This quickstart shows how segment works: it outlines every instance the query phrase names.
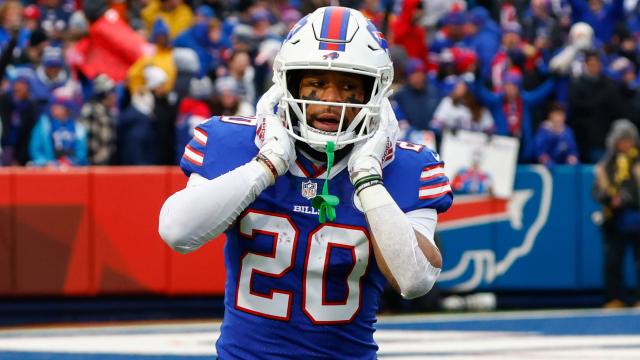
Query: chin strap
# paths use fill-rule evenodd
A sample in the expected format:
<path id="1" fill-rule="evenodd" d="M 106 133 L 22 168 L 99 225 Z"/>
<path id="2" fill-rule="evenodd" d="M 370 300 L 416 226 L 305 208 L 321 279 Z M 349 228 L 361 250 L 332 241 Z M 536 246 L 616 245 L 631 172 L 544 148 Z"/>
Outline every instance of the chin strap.
<path id="1" fill-rule="evenodd" d="M 325 150 L 327 157 L 327 171 L 325 180 L 323 185 L 322 194 L 315 196 L 312 200 L 312 207 L 318 210 L 319 214 L 319 222 L 324 224 L 327 220 L 334 221 L 336 217 L 335 205 L 336 207 L 339 203 L 339 198 L 334 195 L 330 195 L 328 190 L 329 184 L 329 180 L 331 168 L 334 162 L 334 151 L 335 145 L 332 141 L 328 141 Z"/>

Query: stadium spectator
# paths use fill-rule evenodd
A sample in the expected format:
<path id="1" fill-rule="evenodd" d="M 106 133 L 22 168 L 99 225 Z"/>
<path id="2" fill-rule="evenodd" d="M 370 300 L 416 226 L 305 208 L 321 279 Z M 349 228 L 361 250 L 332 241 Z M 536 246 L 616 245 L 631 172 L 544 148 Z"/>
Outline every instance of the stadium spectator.
<path id="1" fill-rule="evenodd" d="M 551 0 L 532 0 L 528 8 L 521 21 L 523 29 L 522 38 L 532 45 L 541 32 L 547 34 L 550 43 L 555 47 L 561 46 L 562 42 L 559 26 L 551 11 Z"/>
<path id="2" fill-rule="evenodd" d="M 593 50 L 586 53 L 584 73 L 579 77 L 571 79 L 569 90 L 569 105 L 572 113 L 568 119 L 568 124 L 574 129 L 578 146 L 583 162 L 594 163 L 601 158 L 605 151 L 605 142 L 606 134 L 613 120 L 619 117 L 621 108 L 619 93 L 613 81 L 605 76 L 603 72 L 603 66 L 598 53 Z"/>
<path id="3" fill-rule="evenodd" d="M 32 131 L 29 147 L 31 159 L 30 164 L 34 166 L 57 166 L 62 167 L 87 165 L 87 136 L 85 127 L 78 121 L 75 100 L 67 88 L 58 88 L 53 91 L 48 107 L 40 117 Z"/>
<path id="4" fill-rule="evenodd" d="M 244 37 L 247 47 L 247 51 L 253 71 L 253 93 L 247 93 L 246 100 L 250 103 L 255 105 L 257 93 L 263 93 L 266 87 L 270 85 L 272 61 L 280 47 L 282 39 L 271 26 L 271 15 L 268 10 L 256 5 L 250 11 L 250 28 L 244 31 L 242 26 L 238 26 L 234 29 L 234 33 Z M 233 73 L 239 70 L 232 70 L 233 62 L 238 60 L 240 64 L 244 64 L 243 55 L 238 58 L 232 57 L 229 61 L 229 66 L 230 74 L 240 81 L 239 75 Z"/>
<path id="5" fill-rule="evenodd" d="M 150 33 L 155 23 L 158 18 L 162 18 L 168 26 L 170 40 L 174 39 L 179 34 L 186 30 L 192 23 L 193 13 L 190 7 L 181 0 L 149 0 L 148 5 L 144 7 L 141 13 L 141 17 Z"/>
<path id="6" fill-rule="evenodd" d="M 359 11 L 361 11 L 365 17 L 369 19 L 376 27 L 382 31 L 384 31 L 382 27 L 384 22 L 385 14 L 382 8 L 380 0 L 362 0 L 360 6 Z"/>
<path id="7" fill-rule="evenodd" d="M 627 57 L 621 56 L 609 62 L 607 72 L 609 76 L 616 84 L 620 97 L 621 108 L 620 115 L 627 119 L 631 120 L 636 126 L 640 125 L 640 98 L 639 83 L 637 77 L 637 67 Z"/>
<path id="8" fill-rule="evenodd" d="M 607 136 L 607 152 L 595 167 L 596 179 L 594 194 L 597 200 L 603 205 L 604 221 L 601 226 L 603 238 L 605 291 L 605 308 L 620 308 L 626 306 L 624 295 L 623 276 L 622 272 L 626 250 L 629 245 L 633 248 L 636 275 L 636 279 L 640 279 L 640 145 L 638 135 L 638 130 L 629 120 L 621 119 L 614 122 Z M 636 281 L 636 307 L 640 307 L 640 281 Z"/>
<path id="9" fill-rule="evenodd" d="M 113 164 L 116 147 L 116 122 L 115 117 L 117 112 L 116 101 L 115 85 L 111 79 L 106 75 L 102 74 L 93 80 L 93 97 L 81 107 L 81 122 L 87 130 L 88 144 L 88 157 L 90 165 L 108 165 Z"/>
<path id="10" fill-rule="evenodd" d="M 23 11 L 23 25 L 20 32 L 18 44 L 19 49 L 23 50 L 28 46 L 29 40 L 32 32 L 39 28 L 39 22 L 41 14 L 39 8 L 35 5 L 32 4 L 25 7 Z"/>
<path id="11" fill-rule="evenodd" d="M 466 28 L 466 33 L 470 40 L 470 48 L 476 53 L 478 60 L 478 66 L 480 70 L 480 74 L 482 78 L 489 78 L 491 63 L 494 56 L 498 51 L 500 47 L 501 30 L 496 23 L 492 20 L 488 11 L 483 7 L 475 7 L 469 11 L 470 21 Z"/>
<path id="12" fill-rule="evenodd" d="M 497 134 L 516 137 L 520 139 L 520 145 L 519 162 L 529 162 L 534 160 L 534 135 L 531 116 L 533 108 L 544 103 L 554 89 L 555 80 L 551 78 L 538 87 L 532 90 L 522 90 L 522 73 L 516 67 L 507 71 L 503 80 L 503 91 L 496 93 L 491 92 L 483 85 L 476 81 L 476 93 L 481 103 L 489 108 L 495 121 Z"/>
<path id="13" fill-rule="evenodd" d="M 547 120 L 542 123 L 537 132 L 535 138 L 535 148 L 537 161 L 542 164 L 550 168 L 557 164 L 569 164 L 574 165 L 578 163 L 578 156 L 577 147 L 572 129 L 566 125 L 566 112 L 564 106 L 560 103 L 552 103 L 549 107 L 548 116 Z"/>
<path id="14" fill-rule="evenodd" d="M 425 130 L 429 130 L 429 123 L 433 117 L 433 114 L 441 99 L 438 89 L 431 79 L 427 77 L 425 65 L 420 59 L 412 58 L 406 63 L 404 71 L 408 81 L 405 84 L 401 85 L 397 92 L 393 95 L 393 99 L 397 102 L 399 108 L 411 126 L 416 129 Z"/>
<path id="15" fill-rule="evenodd" d="M 49 46 L 44 49 L 42 57 L 42 64 L 36 68 L 32 84 L 32 92 L 33 98 L 37 101 L 39 105 L 44 105 L 48 102 L 53 90 L 66 84 L 69 78 L 68 74 L 64 67 L 63 48 L 56 46 Z"/>
<path id="16" fill-rule="evenodd" d="M 470 20 L 466 13 L 461 10 L 456 8 L 448 13 L 442 20 L 443 26 L 441 30 L 437 32 L 430 45 L 429 50 L 430 51 L 429 58 L 430 62 L 437 62 L 438 54 L 442 54 L 445 50 L 453 48 L 471 48 L 472 45 L 471 40 L 467 35 L 469 33 L 465 30 Z"/>
<path id="17" fill-rule="evenodd" d="M 282 13 L 282 21 L 284 25 L 284 31 L 280 34 L 283 38 L 287 36 L 290 31 L 292 30 L 295 25 L 302 17 L 301 13 L 295 9 L 291 8 L 286 10 Z"/>
<path id="18" fill-rule="evenodd" d="M 63 40 L 65 32 L 67 28 L 70 17 L 74 10 L 75 10 L 73 4 L 68 4 L 68 2 L 61 0 L 45 0 L 40 2 L 40 11 L 41 15 L 40 20 L 40 27 L 46 32 L 48 39 L 59 41 Z"/>
<path id="19" fill-rule="evenodd" d="M 579 22 L 584 22 L 590 25 L 594 30 L 595 36 L 602 42 L 607 43 L 610 41 L 614 33 L 615 26 L 620 22 L 624 22 L 624 0 L 613 0 L 606 2 L 603 0 L 567 0 L 571 8 L 572 19 L 574 23 Z"/>
<path id="20" fill-rule="evenodd" d="M 191 79 L 199 77 L 201 73 L 201 68 L 198 56 L 195 51 L 189 48 L 175 48 L 173 51 L 173 57 L 177 72 L 175 85 L 173 89 L 178 98 L 178 102 L 189 94 L 189 90 Z"/>
<path id="21" fill-rule="evenodd" d="M 524 72 L 527 67 L 526 63 L 536 55 L 536 49 L 531 45 L 522 40 L 521 35 L 521 26 L 516 22 L 510 22 L 508 28 L 503 28 L 503 34 L 501 40 L 501 47 L 494 57 L 491 62 L 491 81 L 494 92 L 499 92 L 503 90 L 503 80 L 507 71 L 516 67 L 520 72 Z"/>
<path id="22" fill-rule="evenodd" d="M 159 67 L 150 66 L 144 70 L 145 84 L 143 91 L 131 95 L 131 102 L 119 118 L 117 132 L 117 138 L 119 163 L 125 165 L 156 165 L 160 163 L 162 151 L 173 151 L 173 148 L 167 149 L 162 149 L 160 144 L 166 145 L 166 139 L 160 139 L 157 119 L 155 119 L 155 97 L 152 91 L 162 88 L 168 79 L 166 73 Z M 165 137 L 170 132 L 166 130 Z"/>
<path id="23" fill-rule="evenodd" d="M 223 31 L 222 23 L 217 19 L 203 16 L 187 30 L 179 35 L 175 40 L 174 45 L 177 48 L 189 48 L 193 50 L 197 53 L 199 59 L 201 70 L 199 76 L 207 74 L 215 76 L 215 71 L 218 67 L 223 66 L 223 53 L 232 46 L 227 35 Z"/>
<path id="24" fill-rule="evenodd" d="M 145 86 L 144 81 L 144 70 L 151 66 L 155 66 L 161 68 L 167 76 L 167 80 L 163 85 L 162 91 L 167 92 L 171 91 L 175 83 L 176 75 L 176 68 L 172 52 L 173 50 L 169 38 L 169 29 L 163 18 L 158 18 L 153 25 L 150 37 L 151 42 L 155 45 L 154 53 L 150 56 L 145 56 L 141 58 L 132 65 L 128 71 L 129 89 L 131 93 L 137 93 L 142 91 Z"/>
<path id="25" fill-rule="evenodd" d="M 0 5 L 0 49 L 4 48 L 9 42 L 12 36 L 16 36 L 22 25 L 23 20 L 22 16 L 23 8 L 19 0 L 7 0 Z"/>
<path id="26" fill-rule="evenodd" d="M 237 51 L 232 54 L 229 60 L 228 67 L 228 75 L 234 79 L 239 93 L 246 102 L 253 104 L 256 98 L 256 89 L 254 81 L 255 71 L 250 61 L 250 57 L 248 53 L 244 51 Z"/>
<path id="27" fill-rule="evenodd" d="M 67 31 L 65 35 L 66 39 L 76 41 L 87 35 L 89 26 L 88 21 L 82 11 L 75 11 L 69 19 L 68 27 Z M 69 45 L 68 41 L 66 45 Z"/>
<path id="28" fill-rule="evenodd" d="M 492 116 L 489 111 L 478 102 L 473 94 L 469 89 L 469 85 L 461 78 L 459 78 L 450 93 L 442 99 L 435 111 L 430 127 L 434 130 L 439 133 L 445 130 L 464 130 L 482 132 L 490 134 L 495 131 L 494 121 Z"/>
<path id="29" fill-rule="evenodd" d="M 252 105 L 243 98 L 241 93 L 238 88 L 238 83 L 232 77 L 223 77 L 216 80 L 215 87 L 215 94 L 212 106 L 213 113 L 228 116 L 251 116 L 255 114 Z"/>
<path id="30" fill-rule="evenodd" d="M 402 2 L 402 10 L 391 26 L 392 32 L 392 36 L 394 44 L 404 48 L 407 56 L 420 60 L 426 68 L 428 64 L 428 51 L 426 37 L 426 30 L 420 24 L 423 14 L 423 3 L 419 0 L 408 0 Z"/>
<path id="31" fill-rule="evenodd" d="M 31 97 L 30 90 L 30 80 L 25 77 L 19 77 L 12 82 L 9 92 L 0 96 L 0 120 L 2 124 L 1 148 L 3 149 L 0 164 L 4 166 L 19 165 L 24 165 L 30 160 L 29 151 L 29 143 L 32 130 L 36 122 L 38 115 L 37 109 Z"/>

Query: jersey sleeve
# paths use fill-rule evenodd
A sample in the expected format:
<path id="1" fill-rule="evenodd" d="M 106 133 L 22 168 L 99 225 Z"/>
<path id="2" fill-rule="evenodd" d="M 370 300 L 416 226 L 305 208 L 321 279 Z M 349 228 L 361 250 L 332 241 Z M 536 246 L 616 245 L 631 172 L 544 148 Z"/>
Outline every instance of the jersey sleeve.
<path id="1" fill-rule="evenodd" d="M 255 136 L 255 117 L 219 117 L 215 116 L 203 122 L 195 127 L 193 137 L 185 147 L 180 163 L 181 170 L 189 177 L 192 173 L 196 173 L 207 179 L 211 179 L 230 171 L 248 162 L 256 155 L 258 150 L 254 142 Z"/>
<path id="2" fill-rule="evenodd" d="M 447 211 L 453 202 L 453 195 L 449 180 L 445 173 L 444 164 L 437 153 L 423 146 L 399 141 L 396 151 L 396 159 L 385 169 L 384 178 L 385 185 L 392 196 L 403 211 L 407 212 L 425 208 L 434 209 L 439 213 Z"/>

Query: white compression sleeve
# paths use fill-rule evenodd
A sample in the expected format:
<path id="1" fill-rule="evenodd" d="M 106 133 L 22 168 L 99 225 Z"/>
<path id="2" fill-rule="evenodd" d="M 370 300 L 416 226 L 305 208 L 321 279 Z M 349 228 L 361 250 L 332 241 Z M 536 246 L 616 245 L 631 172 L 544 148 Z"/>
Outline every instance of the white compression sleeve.
<path id="1" fill-rule="evenodd" d="M 437 222 L 438 217 L 436 209 L 425 208 L 414 210 L 409 212 L 405 214 L 407 217 L 414 230 L 421 234 L 435 246 L 435 233 Z"/>
<path id="2" fill-rule="evenodd" d="M 397 205 L 384 186 L 376 185 L 362 190 L 358 196 L 368 221 L 369 227 L 381 254 L 391 273 L 398 285 L 402 296 L 408 299 L 414 298 L 424 295 L 432 288 L 440 273 L 441 269 L 433 267 L 420 248 L 413 228 L 408 218 Z"/>
<path id="3" fill-rule="evenodd" d="M 196 249 L 209 240 L 217 236 L 227 229 L 236 219 L 243 210 L 270 184 L 271 176 L 268 169 L 256 161 L 252 161 L 212 180 L 208 180 L 196 174 L 192 174 L 186 188 L 177 192 L 166 200 L 160 212 L 159 225 L 159 233 L 163 240 L 173 249 L 182 253 L 187 253 Z"/>

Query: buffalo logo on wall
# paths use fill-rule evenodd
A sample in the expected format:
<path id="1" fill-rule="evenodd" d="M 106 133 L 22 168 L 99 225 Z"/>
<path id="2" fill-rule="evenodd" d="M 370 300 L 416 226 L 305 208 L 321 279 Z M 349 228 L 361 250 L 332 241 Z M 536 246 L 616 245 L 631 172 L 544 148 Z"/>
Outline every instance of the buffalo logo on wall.
<path id="1" fill-rule="evenodd" d="M 547 222 L 552 201 L 553 185 L 551 174 L 544 166 L 532 166 L 527 168 L 523 175 L 515 180 L 515 171 L 518 145 L 509 144 L 509 140 L 496 137 L 480 139 L 483 135 L 474 142 L 464 135 L 462 139 L 444 139 L 441 151 L 446 165 L 445 170 L 455 186 L 457 180 L 459 184 L 452 209 L 440 216 L 438 227 L 443 247 L 444 267 L 439 279 L 440 286 L 461 291 L 470 291 L 492 283 L 509 272 L 516 263 L 531 252 L 541 230 Z M 502 172 L 494 171 L 501 168 Z M 499 154 L 497 159 L 493 155 Z"/>

